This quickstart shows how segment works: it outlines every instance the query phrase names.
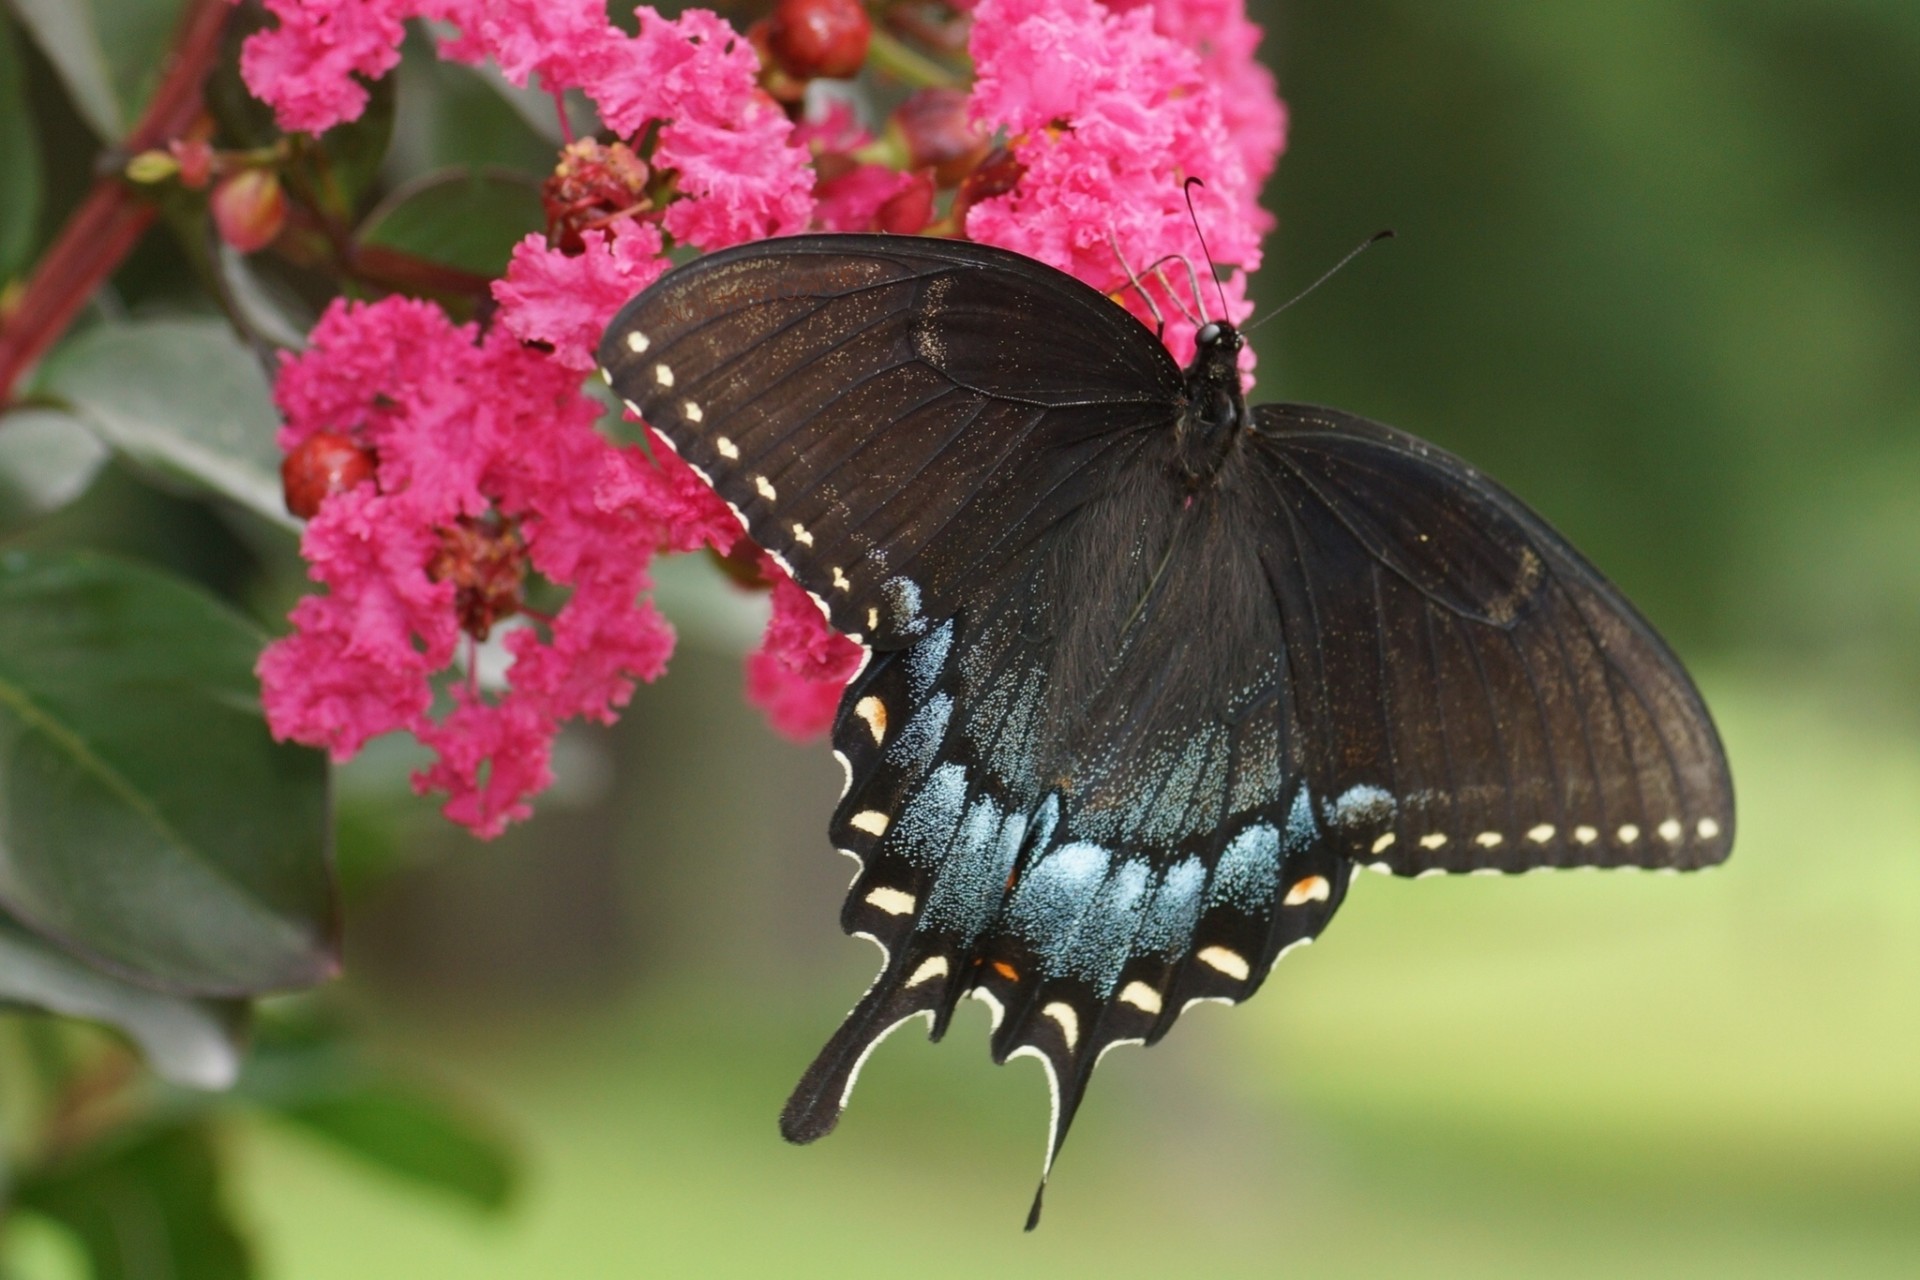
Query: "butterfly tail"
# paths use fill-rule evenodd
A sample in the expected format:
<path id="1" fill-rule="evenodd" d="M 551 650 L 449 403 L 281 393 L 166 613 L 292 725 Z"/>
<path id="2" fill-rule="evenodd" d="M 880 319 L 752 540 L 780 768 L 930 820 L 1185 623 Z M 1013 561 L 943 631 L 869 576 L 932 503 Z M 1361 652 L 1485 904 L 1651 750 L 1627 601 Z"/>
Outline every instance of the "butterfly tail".
<path id="1" fill-rule="evenodd" d="M 902 983 L 901 966 L 889 965 L 808 1067 L 783 1110 L 780 1123 L 782 1135 L 790 1142 L 806 1145 L 832 1132 L 852 1093 L 863 1065 L 882 1041 L 905 1022 L 922 1015 L 934 1022 L 946 990 L 942 984 L 932 982 Z"/>

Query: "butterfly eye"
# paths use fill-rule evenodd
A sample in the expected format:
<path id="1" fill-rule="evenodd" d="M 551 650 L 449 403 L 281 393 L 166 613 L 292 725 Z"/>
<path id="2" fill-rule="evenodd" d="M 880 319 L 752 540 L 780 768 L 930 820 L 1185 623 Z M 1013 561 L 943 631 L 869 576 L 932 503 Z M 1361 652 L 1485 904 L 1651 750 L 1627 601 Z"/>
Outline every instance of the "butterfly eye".
<path id="1" fill-rule="evenodd" d="M 1217 323 L 1210 322 L 1199 329 L 1195 334 L 1197 345 L 1211 345 L 1221 337 L 1221 326 Z"/>

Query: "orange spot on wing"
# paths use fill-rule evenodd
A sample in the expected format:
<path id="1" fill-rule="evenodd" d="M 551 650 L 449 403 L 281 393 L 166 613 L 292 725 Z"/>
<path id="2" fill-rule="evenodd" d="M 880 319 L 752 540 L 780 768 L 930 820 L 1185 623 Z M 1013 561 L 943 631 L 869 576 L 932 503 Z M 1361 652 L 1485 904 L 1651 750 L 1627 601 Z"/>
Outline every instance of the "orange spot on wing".
<path id="1" fill-rule="evenodd" d="M 993 961 L 992 967 L 996 973 L 1011 982 L 1016 982 L 1020 979 L 1018 972 L 1012 965 L 1002 961 Z"/>

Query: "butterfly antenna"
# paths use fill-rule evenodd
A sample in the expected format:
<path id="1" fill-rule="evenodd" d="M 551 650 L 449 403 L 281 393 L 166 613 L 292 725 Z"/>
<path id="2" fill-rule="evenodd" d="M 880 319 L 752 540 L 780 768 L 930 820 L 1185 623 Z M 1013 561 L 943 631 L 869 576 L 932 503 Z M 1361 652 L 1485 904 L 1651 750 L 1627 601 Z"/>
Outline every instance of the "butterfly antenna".
<path id="1" fill-rule="evenodd" d="M 1228 305 L 1218 272 L 1205 241 L 1192 200 L 1191 191 L 1196 186 L 1204 187 L 1204 183 L 1198 177 L 1188 177 L 1183 185 L 1183 192 L 1195 230 L 1222 304 L 1221 317 L 1223 321 L 1227 318 Z"/>
<path id="2" fill-rule="evenodd" d="M 1249 332 L 1292 307 L 1319 288 L 1361 254 L 1375 244 L 1383 240 L 1394 238 L 1396 233 L 1391 229 L 1382 229 L 1351 250 L 1322 275 L 1279 306 L 1251 324 L 1242 328 L 1243 333 Z"/>
<path id="3" fill-rule="evenodd" d="M 1156 323 L 1156 337 L 1164 337 L 1165 329 L 1165 319 L 1158 306 L 1131 267 L 1119 246 L 1110 223 L 1107 231 L 1109 242 L 1116 259 L 1121 266 L 1133 288 L 1145 303 Z"/>

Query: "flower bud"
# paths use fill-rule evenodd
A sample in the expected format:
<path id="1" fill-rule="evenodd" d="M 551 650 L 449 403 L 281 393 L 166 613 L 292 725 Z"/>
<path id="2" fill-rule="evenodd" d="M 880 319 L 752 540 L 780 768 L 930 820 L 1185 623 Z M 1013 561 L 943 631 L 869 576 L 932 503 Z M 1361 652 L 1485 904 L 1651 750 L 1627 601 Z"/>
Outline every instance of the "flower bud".
<path id="1" fill-rule="evenodd" d="M 940 186 L 953 186 L 974 170 L 989 151 L 990 140 L 968 115 L 968 95 L 961 90 L 935 87 L 916 91 L 895 110 L 892 123 L 908 154 L 908 167 L 917 168 L 931 167 Z"/>
<path id="2" fill-rule="evenodd" d="M 125 172 L 127 179 L 137 184 L 150 185 L 165 181 L 179 173 L 180 167 L 176 159 L 166 151 L 156 149 L 142 152 L 132 158 L 126 165 Z"/>
<path id="3" fill-rule="evenodd" d="M 168 151 L 178 165 L 179 178 L 183 186 L 196 190 L 205 187 L 212 174 L 214 155 L 211 145 L 204 139 L 173 140 L 168 145 Z"/>
<path id="4" fill-rule="evenodd" d="M 220 235 L 230 246 L 243 253 L 255 252 L 271 244 L 285 226 L 288 210 L 286 197 L 277 174 L 267 169 L 249 168 L 222 179 L 215 187 L 210 199 L 210 209 Z"/>
<path id="5" fill-rule="evenodd" d="M 962 182 L 955 202 L 954 217 L 963 220 L 967 211 L 974 205 L 1012 191 L 1025 173 L 1025 167 L 1008 147 L 1000 146 L 994 148 Z"/>
<path id="6" fill-rule="evenodd" d="M 911 175 L 908 185 L 878 206 L 875 222 L 878 230 L 895 234 L 916 234 L 923 230 L 932 219 L 934 200 L 934 186 L 931 176 L 926 171 Z"/>
<path id="7" fill-rule="evenodd" d="M 872 27 L 861 0 L 778 0 L 767 31 L 768 46 L 781 70 L 796 78 L 847 78 L 856 74 L 865 61 Z"/>
<path id="8" fill-rule="evenodd" d="M 285 457 L 281 469 L 285 504 L 289 512 L 300 519 L 311 519 L 328 496 L 347 491 L 375 476 L 376 456 L 343 432 L 321 431 L 308 436 Z"/>

